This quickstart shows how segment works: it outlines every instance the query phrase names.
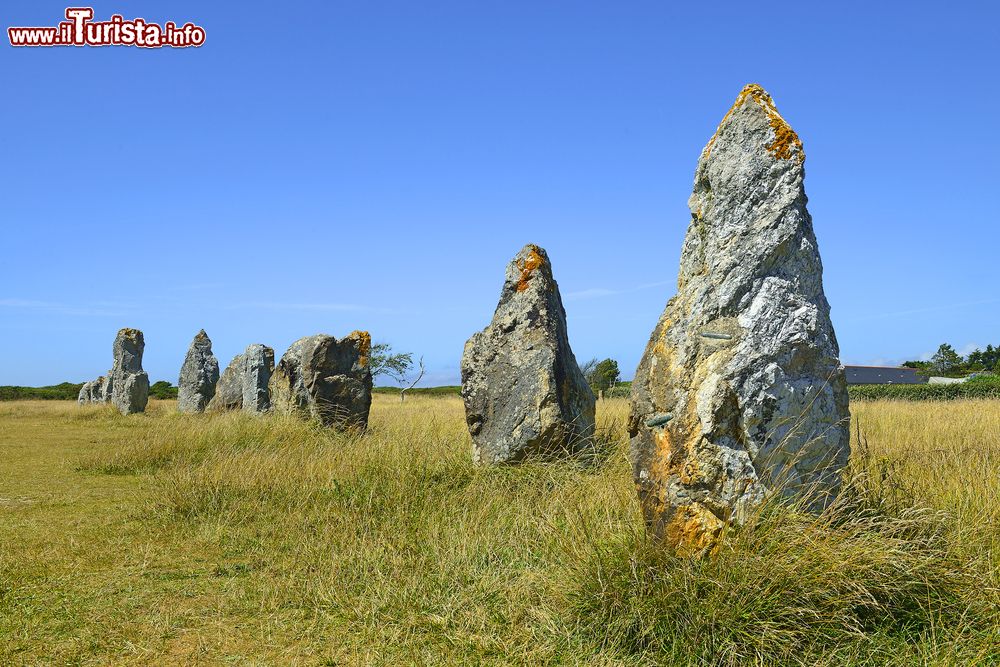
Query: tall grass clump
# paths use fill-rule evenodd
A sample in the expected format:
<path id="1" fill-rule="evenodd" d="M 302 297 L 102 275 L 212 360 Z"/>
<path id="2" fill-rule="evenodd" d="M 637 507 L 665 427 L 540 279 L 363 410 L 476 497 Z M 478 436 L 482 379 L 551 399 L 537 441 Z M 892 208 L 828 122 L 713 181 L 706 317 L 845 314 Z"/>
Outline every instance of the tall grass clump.
<path id="1" fill-rule="evenodd" d="M 675 558 L 638 531 L 605 543 L 592 543 L 593 551 L 581 555 L 580 587 L 573 597 L 580 624 L 599 645 L 627 655 L 650 657 L 667 664 L 731 665 L 758 664 L 914 664 L 930 656 L 945 663 L 986 664 L 986 660 L 1000 660 L 998 592 L 982 590 L 982 574 L 990 570 L 988 562 L 968 562 L 951 543 L 946 514 L 918 506 L 890 505 L 863 473 L 849 482 L 839 501 L 817 517 L 774 502 L 762 508 L 747 526 L 729 531 L 717 555 L 699 560 Z"/>

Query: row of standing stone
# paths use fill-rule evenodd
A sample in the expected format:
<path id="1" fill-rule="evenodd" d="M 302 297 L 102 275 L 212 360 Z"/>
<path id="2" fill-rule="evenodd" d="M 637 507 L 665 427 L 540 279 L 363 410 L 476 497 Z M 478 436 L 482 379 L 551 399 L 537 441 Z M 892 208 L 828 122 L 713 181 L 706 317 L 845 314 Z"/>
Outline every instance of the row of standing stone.
<path id="1" fill-rule="evenodd" d="M 185 413 L 241 410 L 254 413 L 274 412 L 307 415 L 328 426 L 366 428 L 371 402 L 372 379 L 369 366 L 370 338 L 368 332 L 356 331 L 340 340 L 325 334 L 304 337 L 293 343 L 275 367 L 273 348 L 260 344 L 252 344 L 234 358 L 220 375 L 218 362 L 212 351 L 212 343 L 205 331 L 201 329 L 192 341 L 181 369 L 178 384 L 178 410 Z M 84 384 L 79 395 L 79 404 L 111 402 L 123 414 L 143 413 L 148 401 L 149 379 L 142 367 L 144 341 L 142 332 L 136 329 L 121 329 L 115 338 L 113 367 L 109 374 Z"/>
<path id="2" fill-rule="evenodd" d="M 849 416 L 846 386 L 822 281 L 822 268 L 804 192 L 803 145 L 760 86 L 745 87 L 702 152 L 690 201 L 691 219 L 682 250 L 677 294 L 667 305 L 650 338 L 633 381 L 628 424 L 633 475 L 650 532 L 688 554 L 713 549 L 726 524 L 744 522 L 754 509 L 774 494 L 806 499 L 806 507 L 823 507 L 836 496 L 849 453 Z M 595 448 L 595 399 L 570 349 L 564 308 L 546 251 L 527 244 L 508 266 L 500 300 L 490 325 L 468 339 L 462 358 L 462 395 L 476 463 L 495 464 L 585 455 Z M 339 341 L 323 334 L 296 340 L 275 368 L 271 348 L 253 344 L 220 375 L 208 337 L 201 331 L 191 346 L 179 379 L 179 409 L 195 413 L 208 408 L 305 412 L 328 424 L 366 424 L 371 400 L 368 333 L 357 332 Z M 109 375 L 85 386 L 80 400 L 111 400 L 124 413 L 143 410 L 149 381 L 141 370 L 142 335 L 134 329 L 123 329 L 115 342 L 115 363 Z"/>

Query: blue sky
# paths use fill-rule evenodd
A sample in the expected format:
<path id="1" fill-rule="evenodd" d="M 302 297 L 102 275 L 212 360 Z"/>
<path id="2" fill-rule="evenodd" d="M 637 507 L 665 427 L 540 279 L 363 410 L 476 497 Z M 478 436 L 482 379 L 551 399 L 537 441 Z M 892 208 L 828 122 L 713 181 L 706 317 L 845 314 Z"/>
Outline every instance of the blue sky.
<path id="1" fill-rule="evenodd" d="M 279 355 L 299 336 L 322 332 L 340 336 L 358 328 L 426 359 L 429 384 L 456 383 L 463 341 L 490 321 L 507 261 L 528 241 L 547 248 L 565 301 L 576 358 L 615 357 L 630 378 L 653 326 L 675 287 L 681 241 L 690 217 L 686 206 L 698 154 L 744 83 L 762 83 L 805 143 L 808 194 L 844 362 L 891 363 L 928 354 L 946 340 L 960 349 L 1000 342 L 1000 271 L 997 218 L 1000 11 L 995 3 L 610 2 L 330 2 L 309 3 L 101 2 L 94 5 L 97 20 L 118 13 L 159 23 L 193 21 L 208 32 L 204 47 L 186 50 L 109 48 L 0 49 L 2 148 L 0 208 L 4 252 L 0 272 L 0 384 L 36 385 L 89 379 L 109 369 L 113 336 L 122 325 L 144 330 L 150 379 L 174 381 L 192 336 L 204 326 L 223 365 L 250 342 L 270 344 Z M 66 4 L 37 0 L 3 3 L 3 26 L 58 24 Z"/>

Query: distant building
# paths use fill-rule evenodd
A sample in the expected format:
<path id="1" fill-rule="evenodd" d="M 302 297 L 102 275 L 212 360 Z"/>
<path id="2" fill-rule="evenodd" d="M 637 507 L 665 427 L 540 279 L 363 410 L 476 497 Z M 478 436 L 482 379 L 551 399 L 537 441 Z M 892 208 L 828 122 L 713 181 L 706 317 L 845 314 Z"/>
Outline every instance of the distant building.
<path id="1" fill-rule="evenodd" d="M 917 374 L 917 369 L 902 367 L 858 366 L 844 365 L 847 385 L 870 384 L 926 384 L 928 379 Z"/>
<path id="2" fill-rule="evenodd" d="M 969 378 L 966 377 L 958 378 L 932 376 L 929 379 L 929 384 L 958 384 L 966 382 Z"/>

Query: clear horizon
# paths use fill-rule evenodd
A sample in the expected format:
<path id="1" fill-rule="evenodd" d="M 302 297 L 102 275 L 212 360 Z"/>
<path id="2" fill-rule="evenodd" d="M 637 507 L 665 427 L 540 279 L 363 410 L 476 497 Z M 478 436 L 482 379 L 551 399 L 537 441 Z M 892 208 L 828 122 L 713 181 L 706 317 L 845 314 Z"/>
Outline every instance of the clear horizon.
<path id="1" fill-rule="evenodd" d="M 322 332 L 342 337 L 356 328 L 426 361 L 428 372 L 421 386 L 459 384 L 459 361 L 466 338 L 490 323 L 507 263 L 529 241 L 547 249 L 566 306 L 571 344 L 578 361 L 612 356 L 630 380 L 651 330 L 675 287 L 681 244 L 690 216 L 687 205 L 698 155 L 742 87 L 752 81 L 765 87 L 805 145 L 807 191 L 843 364 L 890 365 L 927 357 L 946 341 L 962 354 L 1000 341 L 995 191 L 1000 137 L 987 129 L 996 114 L 1000 8 L 984 3 L 847 3 L 833 7 L 781 2 L 764 10 L 738 3 L 681 8 L 648 1 L 610 7 L 603 3 L 300 3 L 279 13 L 263 3 L 111 2 L 93 5 L 97 21 L 113 14 L 204 26 L 205 46 L 185 49 L 3 47 L 0 81 L 8 99 L 0 110 L 8 158 L 0 169 L 6 253 L 0 278 L 0 338 L 6 353 L 0 384 L 37 386 L 89 380 L 108 371 L 116 330 L 127 325 L 144 331 L 149 379 L 175 382 L 192 337 L 204 327 L 222 366 L 251 343 L 267 343 L 279 357 L 296 338 Z M 3 26 L 56 26 L 67 6 L 47 1 L 6 3 Z"/>

